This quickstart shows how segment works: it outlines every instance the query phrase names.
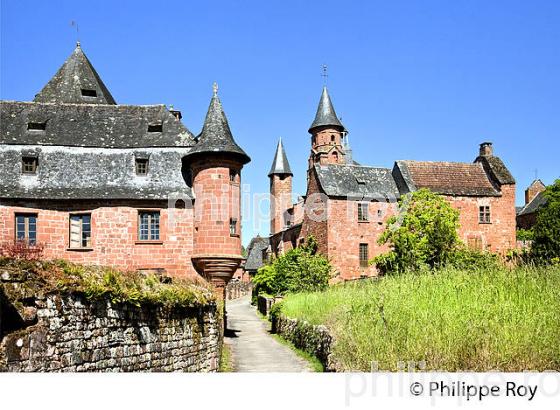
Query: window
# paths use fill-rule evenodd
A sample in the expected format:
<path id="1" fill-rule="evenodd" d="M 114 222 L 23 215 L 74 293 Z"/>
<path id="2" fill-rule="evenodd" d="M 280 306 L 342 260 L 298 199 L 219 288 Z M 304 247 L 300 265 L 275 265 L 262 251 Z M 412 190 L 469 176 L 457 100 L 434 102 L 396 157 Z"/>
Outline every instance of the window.
<path id="1" fill-rule="evenodd" d="M 162 124 L 160 123 L 158 124 L 149 124 L 148 127 L 148 132 L 162 132 Z"/>
<path id="2" fill-rule="evenodd" d="M 46 129 L 46 122 L 41 123 L 37 122 L 29 122 L 28 125 L 27 129 L 29 130 L 36 131 L 45 131 Z"/>
<path id="3" fill-rule="evenodd" d="M 93 89 L 81 89 L 81 95 L 84 97 L 89 97 L 93 98 L 97 97 L 97 91 Z"/>
<path id="4" fill-rule="evenodd" d="M 144 175 L 144 176 L 148 174 L 148 170 L 149 160 L 147 159 L 136 158 L 135 161 L 136 174 L 139 175 Z"/>
<path id="5" fill-rule="evenodd" d="M 70 214 L 70 248 L 91 248 L 91 214 Z"/>
<path id="6" fill-rule="evenodd" d="M 483 250 L 482 239 L 479 237 L 468 237 L 467 240 L 467 244 L 469 248 L 475 250 L 479 250 L 479 251 Z"/>
<path id="7" fill-rule="evenodd" d="M 237 234 L 237 219 L 233 218 L 231 218 L 230 221 L 230 235 L 232 236 L 236 236 Z"/>
<path id="8" fill-rule="evenodd" d="M 480 206 L 479 209 L 479 223 L 483 224 L 487 224 L 491 223 L 490 208 L 489 206 Z"/>
<path id="9" fill-rule="evenodd" d="M 25 174 L 36 174 L 38 166 L 38 159 L 37 157 L 29 156 L 25 156 L 23 157 L 22 158 L 22 172 Z"/>
<path id="10" fill-rule="evenodd" d="M 335 142 L 335 135 L 333 135 L 335 134 L 331 135 L 331 142 Z"/>
<path id="11" fill-rule="evenodd" d="M 144 211 L 139 213 L 139 241 L 160 241 L 160 215 L 159 211 Z"/>
<path id="12" fill-rule="evenodd" d="M 333 152 L 333 160 L 334 162 L 338 162 L 339 158 L 339 156 L 337 152 Z"/>
<path id="13" fill-rule="evenodd" d="M 360 243 L 359 246 L 359 255 L 360 267 L 368 267 L 369 256 L 368 255 L 368 244 L 366 243 Z"/>
<path id="14" fill-rule="evenodd" d="M 37 215 L 31 214 L 16 214 L 15 218 L 16 224 L 16 241 L 24 241 L 32 245 L 36 245 L 37 235 Z"/>
<path id="15" fill-rule="evenodd" d="M 236 170 L 230 169 L 229 174 L 229 178 L 230 182 L 236 182 L 238 173 Z"/>
<path id="16" fill-rule="evenodd" d="M 366 222 L 370 219 L 368 217 L 368 212 L 369 208 L 368 207 L 368 203 L 358 203 L 358 221 L 361 222 Z"/>
<path id="17" fill-rule="evenodd" d="M 383 211 L 382 209 L 378 209 L 377 212 L 377 214 L 378 218 L 382 218 L 383 216 Z"/>

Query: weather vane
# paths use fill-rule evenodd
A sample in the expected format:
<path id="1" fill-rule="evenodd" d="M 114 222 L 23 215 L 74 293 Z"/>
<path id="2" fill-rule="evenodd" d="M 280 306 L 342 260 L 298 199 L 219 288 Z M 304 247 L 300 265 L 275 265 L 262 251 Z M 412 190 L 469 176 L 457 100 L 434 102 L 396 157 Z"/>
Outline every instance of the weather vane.
<path id="1" fill-rule="evenodd" d="M 328 68 L 326 64 L 323 64 L 322 67 L 322 74 L 321 74 L 324 79 L 324 83 L 326 86 L 328 75 Z"/>
<path id="2" fill-rule="evenodd" d="M 71 26 L 76 28 L 76 42 L 78 46 L 80 45 L 79 34 L 79 27 L 77 22 L 73 20 L 71 22 Z"/>

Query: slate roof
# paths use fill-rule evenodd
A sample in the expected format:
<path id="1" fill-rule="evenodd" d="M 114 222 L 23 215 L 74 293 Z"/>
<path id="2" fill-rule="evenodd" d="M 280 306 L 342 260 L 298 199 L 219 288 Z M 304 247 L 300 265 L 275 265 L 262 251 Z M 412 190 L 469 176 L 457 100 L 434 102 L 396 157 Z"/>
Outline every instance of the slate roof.
<path id="1" fill-rule="evenodd" d="M 401 160 L 396 162 L 393 174 L 400 174 L 398 180 L 401 191 L 408 192 L 423 188 L 427 188 L 434 192 L 441 194 L 468 196 L 499 196 L 500 194 L 495 188 L 485 172 L 482 164 L 478 163 L 436 162 L 420 161 Z"/>
<path id="2" fill-rule="evenodd" d="M 519 216 L 531 214 L 536 212 L 543 206 L 547 203 L 547 200 L 545 194 L 544 196 L 544 192 L 540 192 L 534 197 L 532 201 L 531 201 L 523 207 L 522 208 L 517 214 Z"/>
<path id="3" fill-rule="evenodd" d="M 237 156 L 244 165 L 250 161 L 249 157 L 235 141 L 232 134 L 220 100 L 217 94 L 217 87 L 215 84 L 214 89 L 214 93 L 209 106 L 202 131 L 196 139 L 197 143 L 191 151 L 190 155 L 200 154 L 221 153 Z"/>
<path id="4" fill-rule="evenodd" d="M 245 271 L 256 271 L 264 265 L 262 257 L 262 252 L 268 248 L 269 244 L 269 238 L 257 236 L 252 239 L 247 249 L 248 253 L 247 259 L 245 265 Z"/>
<path id="5" fill-rule="evenodd" d="M 310 133 L 314 128 L 324 126 L 333 126 L 340 129 L 342 131 L 346 129 L 344 127 L 337 116 L 326 86 L 323 89 L 319 104 L 316 113 L 314 120 L 309 129 Z"/>
<path id="6" fill-rule="evenodd" d="M 480 156 L 474 161 L 482 164 L 484 168 L 493 179 L 500 185 L 515 184 L 515 180 L 514 178 L 503 162 L 499 157 L 491 155 L 486 156 Z"/>
<path id="7" fill-rule="evenodd" d="M 162 105 L 139 106 L 127 105 L 98 105 L 39 103 L 28 102 L 2 101 L 0 105 L 0 144 L 58 145 L 65 146 L 122 148 L 194 146 L 193 134 L 174 116 Z M 28 130 L 28 123 L 38 123 L 45 124 L 45 131 Z M 148 125 L 161 125 L 163 132 L 148 132 Z"/>
<path id="8" fill-rule="evenodd" d="M 293 175 L 283 146 L 281 138 L 280 138 L 277 146 L 273 162 L 270 171 L 268 175 L 269 177 L 275 174 L 282 174 Z"/>
<path id="9" fill-rule="evenodd" d="M 389 199 L 396 200 L 400 195 L 399 190 L 395 181 L 392 176 L 390 169 L 363 166 L 334 164 L 330 165 L 323 165 L 315 164 L 315 170 L 320 184 L 326 195 L 334 197 L 345 197 L 371 199 L 384 200 Z"/>
<path id="10" fill-rule="evenodd" d="M 186 199 L 192 198 L 191 188 L 186 184 L 182 172 L 181 158 L 188 152 L 188 148 L 161 149 L 109 149 L 91 148 L 8 145 L 0 145 L 0 198 L 21 199 L 140 199 L 167 200 L 169 196 L 179 196 Z M 22 175 L 21 164 L 21 156 L 36 155 L 39 164 L 36 175 Z M 150 159 L 148 176 L 137 176 L 135 172 L 135 156 Z"/>
<path id="11" fill-rule="evenodd" d="M 87 104 L 116 104 L 114 99 L 81 48 L 79 41 L 76 47 L 72 53 L 57 72 L 39 93 L 35 97 L 34 102 L 40 102 L 64 103 Z M 82 90 L 88 90 L 90 95 L 83 95 Z M 95 92 L 95 96 L 91 96 L 91 92 Z"/>

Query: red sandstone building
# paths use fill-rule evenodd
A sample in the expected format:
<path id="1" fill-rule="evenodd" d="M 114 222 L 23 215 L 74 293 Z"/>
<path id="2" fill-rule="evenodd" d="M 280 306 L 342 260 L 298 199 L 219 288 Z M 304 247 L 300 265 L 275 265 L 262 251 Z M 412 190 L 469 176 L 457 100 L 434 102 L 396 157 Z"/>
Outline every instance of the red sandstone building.
<path id="1" fill-rule="evenodd" d="M 311 145 L 307 175 L 307 190 L 304 200 L 292 205 L 292 174 L 284 148 L 280 140 L 269 175 L 271 199 L 270 253 L 278 254 L 296 246 L 310 234 L 319 241 L 319 251 L 330 259 L 342 279 L 349 279 L 376 274 L 375 267 L 367 265 L 371 258 L 389 249 L 376 243 L 385 228 L 387 219 L 397 211 L 397 199 L 403 195 L 421 188 L 427 188 L 446 197 L 449 202 L 460 211 L 460 238 L 471 247 L 498 252 L 504 252 L 515 247 L 516 212 L 515 205 L 515 180 L 499 157 L 494 155 L 492 143 L 481 143 L 479 153 L 473 163 L 406 161 L 396 161 L 392 169 L 360 165 L 354 161 L 347 140 L 347 131 L 337 116 L 326 88 L 324 88 L 314 121 L 309 129 Z M 250 255 L 247 260 L 259 259 L 259 255 Z"/>
<path id="2" fill-rule="evenodd" d="M 251 160 L 234 140 L 215 88 L 202 131 L 197 138 L 181 122 L 181 113 L 161 105 L 138 106 L 117 104 L 78 44 L 76 48 L 59 70 L 31 102 L 2 101 L 0 107 L 0 243 L 12 243 L 16 240 L 43 244 L 46 258 L 62 258 L 79 263 L 109 265 L 124 269 L 160 272 L 179 276 L 202 274 L 221 288 L 241 263 L 240 214 L 240 181 L 242 167 Z"/>

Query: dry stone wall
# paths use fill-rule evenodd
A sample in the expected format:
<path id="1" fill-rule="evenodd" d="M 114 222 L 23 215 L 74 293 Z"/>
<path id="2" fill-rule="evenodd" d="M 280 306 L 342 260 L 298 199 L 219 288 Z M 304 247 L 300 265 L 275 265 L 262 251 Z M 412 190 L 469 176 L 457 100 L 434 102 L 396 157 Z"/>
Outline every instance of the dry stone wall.
<path id="1" fill-rule="evenodd" d="M 0 371 L 17 372 L 112 372 L 141 371 L 164 372 L 178 371 L 185 372 L 212 372 L 218 370 L 221 341 L 221 318 L 215 303 L 199 308 L 175 308 L 168 310 L 161 307 L 112 303 L 110 299 L 89 300 L 79 294 L 57 294 L 35 295 L 12 304 L 0 285 Z M 18 286 L 18 283 L 11 283 L 10 286 Z"/>
<path id="2" fill-rule="evenodd" d="M 272 318 L 272 332 L 278 334 L 287 340 L 294 344 L 294 346 L 316 357 L 320 360 L 326 372 L 334 372 L 342 370 L 337 363 L 336 358 L 332 351 L 334 340 L 327 327 L 320 325 L 314 325 L 302 320 L 288 318 L 282 315 L 274 315 Z"/>

